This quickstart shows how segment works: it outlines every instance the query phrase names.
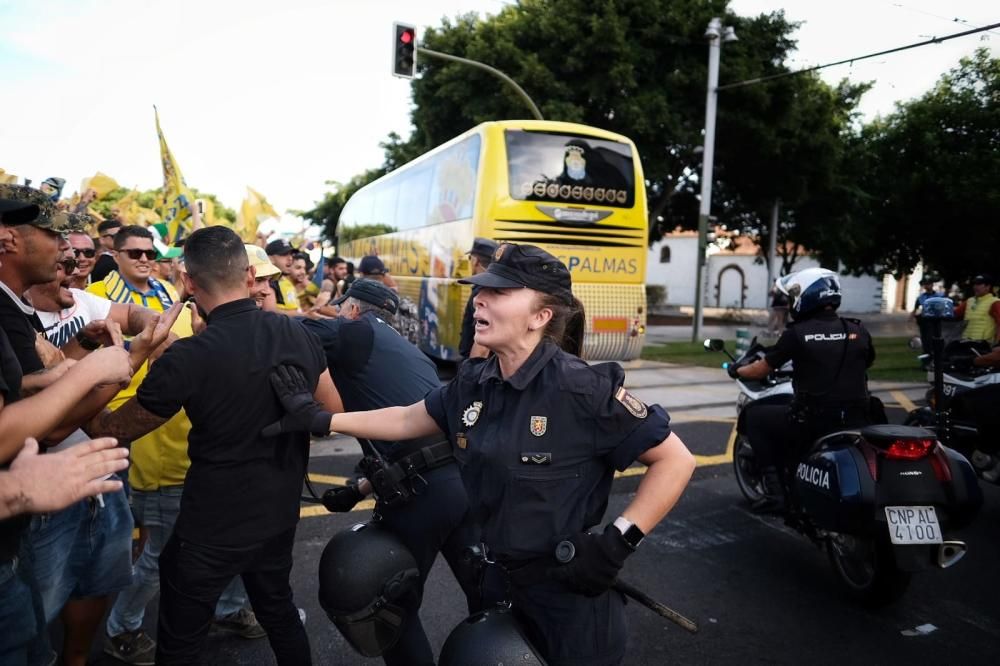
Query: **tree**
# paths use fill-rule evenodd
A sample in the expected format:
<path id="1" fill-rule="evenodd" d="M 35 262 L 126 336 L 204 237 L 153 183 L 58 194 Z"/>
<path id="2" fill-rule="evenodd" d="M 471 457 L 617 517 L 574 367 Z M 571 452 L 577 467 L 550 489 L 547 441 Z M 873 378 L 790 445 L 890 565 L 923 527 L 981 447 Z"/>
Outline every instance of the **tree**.
<path id="1" fill-rule="evenodd" d="M 740 40 L 725 46 L 720 75 L 722 83 L 785 72 L 783 63 L 796 44 L 790 36 L 795 27 L 779 12 L 747 18 L 730 13 L 727 0 L 610 0 L 601 4 L 579 0 L 524 0 L 484 19 L 466 14 L 427 31 L 420 39 L 427 48 L 484 62 L 507 72 L 535 99 L 546 118 L 583 123 L 625 134 L 636 143 L 645 173 L 653 240 L 664 230 L 696 227 L 707 65 L 706 25 L 716 15 L 735 28 Z M 863 88 L 844 85 L 833 89 L 814 76 L 798 76 L 767 84 L 724 91 L 720 103 L 714 213 L 727 225 L 757 231 L 778 196 L 790 207 L 831 183 L 841 133 Z M 346 198 L 359 186 L 482 122 L 530 116 L 521 98 L 492 76 L 469 66 L 423 57 L 419 65 L 420 76 L 412 82 L 414 131 L 406 141 L 390 135 L 384 165 L 339 186 L 304 217 L 325 227 L 328 238 Z"/>
<path id="2" fill-rule="evenodd" d="M 950 281 L 967 279 L 971 275 L 1000 267 L 996 249 L 1000 236 L 1000 111 L 1000 59 L 990 57 L 987 49 L 981 49 L 942 77 L 934 89 L 917 99 L 897 105 L 894 112 L 867 125 L 853 141 L 842 182 L 850 190 L 840 235 L 851 239 L 839 256 L 854 271 L 872 271 L 882 267 L 898 274 L 908 273 L 920 262 Z"/>

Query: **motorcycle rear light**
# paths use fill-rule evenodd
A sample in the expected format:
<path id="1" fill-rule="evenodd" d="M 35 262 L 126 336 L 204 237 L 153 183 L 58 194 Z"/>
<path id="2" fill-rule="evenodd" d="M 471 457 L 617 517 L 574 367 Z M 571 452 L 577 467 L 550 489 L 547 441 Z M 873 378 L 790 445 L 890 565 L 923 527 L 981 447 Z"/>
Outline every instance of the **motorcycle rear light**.
<path id="1" fill-rule="evenodd" d="M 867 464 L 867 466 L 873 481 L 878 481 L 878 471 L 877 456 L 875 450 L 869 445 L 862 445 L 860 448 Z"/>
<path id="2" fill-rule="evenodd" d="M 893 441 L 886 450 L 886 456 L 888 459 L 907 460 L 917 460 L 923 458 L 931 453 L 935 445 L 935 440 L 929 439 L 908 439 Z"/>

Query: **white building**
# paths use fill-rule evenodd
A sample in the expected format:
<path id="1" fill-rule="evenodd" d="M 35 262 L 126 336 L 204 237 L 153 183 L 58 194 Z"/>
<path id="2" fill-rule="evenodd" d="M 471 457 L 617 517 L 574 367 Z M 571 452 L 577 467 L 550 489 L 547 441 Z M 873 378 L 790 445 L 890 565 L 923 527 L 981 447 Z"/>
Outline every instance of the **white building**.
<path id="1" fill-rule="evenodd" d="M 758 247 L 751 239 L 744 236 L 729 236 L 709 246 L 703 306 L 730 309 L 765 309 L 768 303 L 767 269 Z M 676 231 L 665 235 L 651 246 L 647 260 L 646 284 L 664 286 L 666 293 L 665 304 L 672 306 L 694 306 L 698 233 L 693 231 Z M 897 281 L 893 276 L 841 275 L 843 293 L 842 312 L 862 313 L 906 311 L 910 309 L 920 290 L 919 281 L 923 270 L 919 269 L 911 275 Z M 800 248 L 799 257 L 793 265 L 793 271 L 818 266 L 818 262 Z M 776 257 L 773 274 L 776 278 L 780 274 L 781 260 Z"/>

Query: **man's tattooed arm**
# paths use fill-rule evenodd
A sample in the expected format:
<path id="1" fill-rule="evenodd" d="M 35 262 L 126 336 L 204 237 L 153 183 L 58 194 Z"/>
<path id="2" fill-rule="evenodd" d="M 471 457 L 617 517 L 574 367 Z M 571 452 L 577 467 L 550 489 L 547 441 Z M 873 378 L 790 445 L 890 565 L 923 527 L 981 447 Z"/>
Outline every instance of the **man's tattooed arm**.
<path id="1" fill-rule="evenodd" d="M 133 397 L 120 408 L 113 412 L 105 410 L 95 416 L 84 430 L 92 437 L 114 437 L 121 441 L 132 441 L 145 435 L 166 423 L 169 419 L 152 414 L 140 405 L 137 399 Z"/>

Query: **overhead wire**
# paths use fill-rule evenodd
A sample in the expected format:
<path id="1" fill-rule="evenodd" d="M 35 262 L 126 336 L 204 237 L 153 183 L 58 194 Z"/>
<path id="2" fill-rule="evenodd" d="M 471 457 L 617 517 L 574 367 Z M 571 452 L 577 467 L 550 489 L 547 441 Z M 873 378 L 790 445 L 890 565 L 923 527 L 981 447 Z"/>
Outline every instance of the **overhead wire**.
<path id="1" fill-rule="evenodd" d="M 938 44 L 953 39 L 987 31 L 1000 27 L 1000 22 L 940 37 L 936 37 L 923 41 L 877 52 L 793 71 L 780 73 L 717 86 L 716 90 L 721 91 L 803 74 L 835 66 L 852 63 L 868 59 L 934 44 Z"/>

